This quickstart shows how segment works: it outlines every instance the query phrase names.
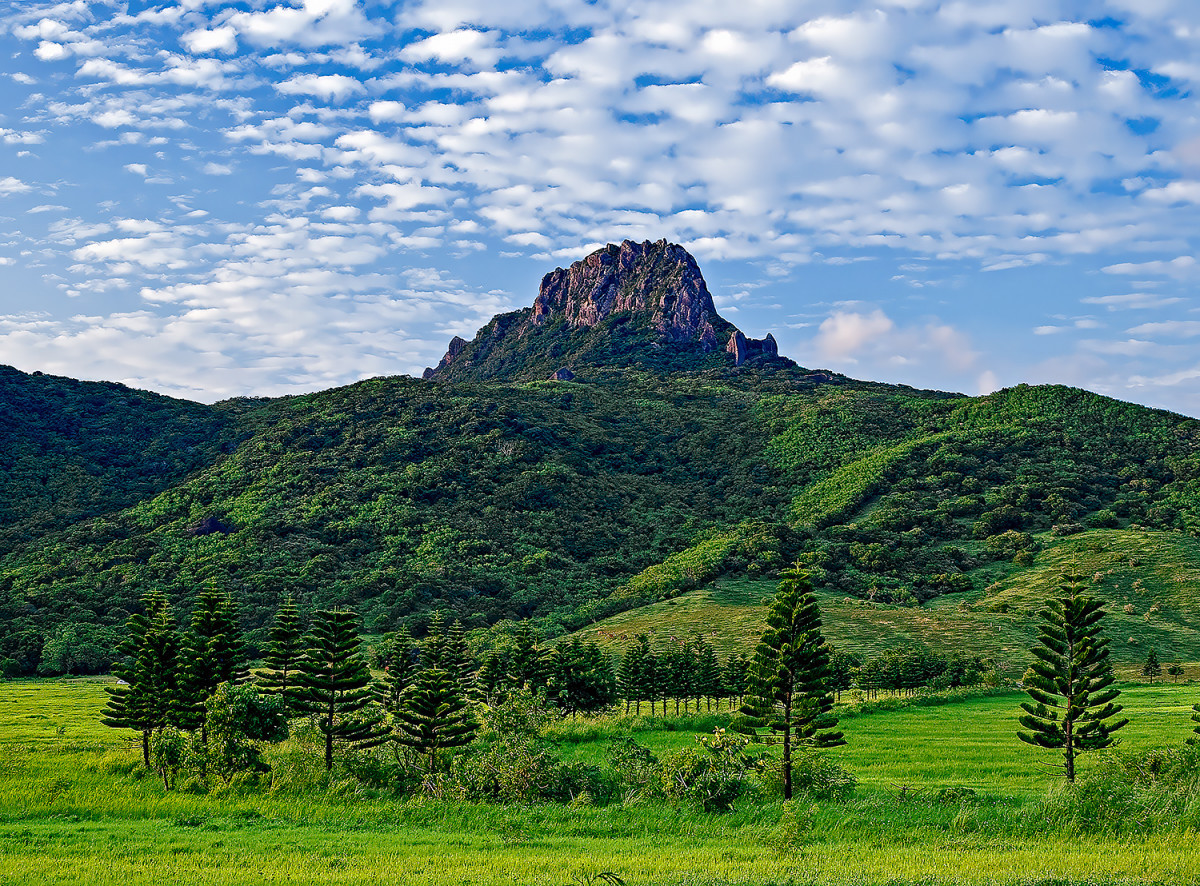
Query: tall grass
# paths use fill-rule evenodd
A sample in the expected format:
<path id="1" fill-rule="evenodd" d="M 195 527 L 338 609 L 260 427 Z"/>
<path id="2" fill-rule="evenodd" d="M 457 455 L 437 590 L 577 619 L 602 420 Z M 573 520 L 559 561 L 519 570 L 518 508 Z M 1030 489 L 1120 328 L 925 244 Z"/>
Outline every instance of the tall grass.
<path id="1" fill-rule="evenodd" d="M 99 682 L 47 681 L 0 684 L 0 882 L 7 884 L 269 883 L 566 884 L 593 882 L 605 871 L 634 884 L 733 883 L 746 884 L 1067 884 L 1193 883 L 1200 878 L 1200 854 L 1185 807 L 1164 802 L 1161 814 L 1121 828 L 1078 824 L 1102 790 L 1073 792 L 1054 786 L 1039 764 L 1046 759 L 1012 737 L 1015 697 L 969 697 L 937 707 L 907 705 L 896 710 L 864 709 L 843 722 L 849 743 L 833 755 L 861 780 L 858 792 L 847 802 L 798 800 L 786 809 L 778 798 L 759 795 L 723 816 L 659 802 L 528 806 L 439 802 L 365 789 L 343 772 L 262 788 L 226 788 L 206 794 L 166 793 L 156 778 L 142 775 L 136 749 L 95 720 L 104 697 Z M 718 715 L 673 718 L 610 718 L 559 722 L 548 732 L 563 754 L 599 761 L 612 738 L 630 734 L 643 744 L 662 750 L 680 747 L 723 722 Z M 1123 697 L 1132 721 L 1124 746 L 1131 754 L 1183 743 L 1194 686 L 1134 686 Z M 1118 764 L 1099 757 L 1088 763 L 1084 778 L 1103 786 Z M 1132 810 L 1148 796 L 1143 785 L 1121 809 Z"/>

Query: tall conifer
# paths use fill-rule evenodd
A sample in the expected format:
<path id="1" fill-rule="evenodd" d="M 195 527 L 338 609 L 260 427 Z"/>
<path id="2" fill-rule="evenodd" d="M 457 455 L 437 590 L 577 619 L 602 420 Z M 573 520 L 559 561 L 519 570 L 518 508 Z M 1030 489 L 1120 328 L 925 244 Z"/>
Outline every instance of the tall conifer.
<path id="1" fill-rule="evenodd" d="M 1044 748 L 1062 750 L 1064 775 L 1070 783 L 1075 780 L 1077 756 L 1084 751 L 1102 749 L 1115 743 L 1112 734 L 1128 723 L 1127 719 L 1114 720 L 1123 708 L 1114 702 L 1119 695 L 1109 658 L 1108 639 L 1103 637 L 1100 624 L 1105 615 L 1103 603 L 1087 595 L 1084 581 L 1079 575 L 1063 574 L 1060 597 L 1051 600 L 1039 614 L 1042 623 L 1037 645 L 1031 651 L 1035 659 L 1025 676 L 1025 688 L 1034 703 L 1023 702 L 1020 706 L 1024 713 L 1018 720 L 1025 731 L 1018 731 L 1019 740 Z"/>
<path id="2" fill-rule="evenodd" d="M 195 601 L 188 631 L 184 636 L 181 663 L 179 702 L 179 726 L 188 729 L 200 729 L 203 743 L 207 744 L 206 701 L 221 684 L 227 682 L 238 683 L 244 681 L 248 675 L 236 606 L 229 594 L 209 588 L 200 592 Z"/>
<path id="3" fill-rule="evenodd" d="M 413 684 L 420 669 L 420 653 L 406 627 L 402 627 L 387 639 L 383 652 L 381 663 L 385 674 L 376 684 L 376 693 L 386 710 L 394 714 L 401 708 L 405 691 Z"/>
<path id="4" fill-rule="evenodd" d="M 781 734 L 785 800 L 792 797 L 792 746 L 828 747 L 844 744 L 843 734 L 834 730 L 838 720 L 833 714 L 833 698 L 829 688 L 828 648 L 821 633 L 820 613 L 805 571 L 798 565 L 782 573 L 782 580 L 768 611 L 766 628 L 758 644 L 752 664 L 748 694 L 737 725 L 739 730 L 756 736 L 761 728 Z"/>
<path id="5" fill-rule="evenodd" d="M 325 763 L 327 771 L 332 769 L 334 744 L 339 743 L 356 748 L 376 746 L 386 740 L 388 732 L 379 718 L 364 710 L 374 699 L 368 665 L 360 653 L 360 641 L 357 614 L 347 611 L 324 610 L 314 613 L 312 627 L 305 639 L 306 653 L 300 664 L 295 706 L 299 711 L 313 715 L 325 741 Z"/>
<path id="6" fill-rule="evenodd" d="M 175 721 L 178 702 L 178 664 L 179 644 L 169 602 L 162 592 L 151 591 L 142 598 L 143 611 L 130 616 L 126 623 L 127 635 L 116 650 L 124 657 L 112 669 L 119 682 L 115 687 L 105 687 L 110 697 L 102 713 L 102 723 L 110 727 L 131 729 L 140 734 L 144 763 L 150 769 L 150 738 L 154 732 Z"/>
<path id="7" fill-rule="evenodd" d="M 429 773 L 436 771 L 438 751 L 467 744 L 471 741 L 477 728 L 454 676 L 439 668 L 421 671 L 412 687 L 406 692 L 402 706 L 396 713 L 396 742 L 412 749 L 426 759 Z"/>
<path id="8" fill-rule="evenodd" d="M 276 613 L 275 620 L 269 634 L 263 658 L 264 665 L 270 670 L 257 676 L 259 684 L 265 692 L 282 696 L 286 707 L 291 707 L 292 697 L 296 691 L 300 663 L 304 653 L 304 643 L 299 611 L 291 595 L 284 599 Z"/>

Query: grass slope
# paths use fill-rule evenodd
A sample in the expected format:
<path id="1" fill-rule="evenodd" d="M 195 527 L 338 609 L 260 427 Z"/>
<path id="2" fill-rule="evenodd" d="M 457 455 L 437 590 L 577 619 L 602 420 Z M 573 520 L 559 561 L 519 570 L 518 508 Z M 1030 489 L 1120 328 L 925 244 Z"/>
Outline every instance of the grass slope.
<path id="1" fill-rule="evenodd" d="M 833 644 L 865 655 L 912 641 L 942 653 L 980 655 L 995 660 L 1003 672 L 1018 676 L 1028 664 L 1028 650 L 1037 635 L 1037 612 L 1055 590 L 1063 570 L 1076 570 L 1090 579 L 1094 593 L 1110 603 L 1106 629 L 1116 663 L 1139 664 L 1153 646 L 1163 662 L 1200 660 L 1200 541 L 1181 533 L 1119 530 L 1093 530 L 1063 539 L 1044 538 L 1048 545 L 1028 568 L 1009 567 L 1009 574 L 977 591 L 942 596 L 919 607 L 879 604 L 826 592 L 818 592 L 826 636 Z M 659 643 L 701 634 L 723 654 L 738 650 L 750 653 L 763 629 L 764 600 L 775 593 L 774 581 L 724 578 L 677 597 L 622 612 L 577 632 L 619 653 L 643 632 Z"/>

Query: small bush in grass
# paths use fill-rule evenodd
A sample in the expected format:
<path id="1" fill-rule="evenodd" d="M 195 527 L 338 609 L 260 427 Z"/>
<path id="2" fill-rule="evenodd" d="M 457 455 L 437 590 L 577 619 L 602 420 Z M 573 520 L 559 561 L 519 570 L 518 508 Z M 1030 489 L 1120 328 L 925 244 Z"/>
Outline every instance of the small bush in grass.
<path id="1" fill-rule="evenodd" d="M 771 832 L 767 841 L 768 845 L 781 855 L 792 855 L 800 853 L 812 829 L 817 807 L 810 803 L 793 799 L 785 801 L 779 822 Z"/>
<path id="2" fill-rule="evenodd" d="M 816 799 L 842 801 L 853 795 L 857 785 L 857 780 L 854 775 L 825 755 L 812 751 L 801 751 L 794 756 L 792 778 L 794 794 Z M 763 782 L 768 789 L 782 793 L 783 780 L 777 761 L 772 759 L 764 771 Z"/>
<path id="3" fill-rule="evenodd" d="M 1182 749 L 1156 749 L 1137 754 L 1110 753 L 1098 766 L 1079 777 L 1075 784 L 1057 784 L 1044 800 L 1029 809 L 1030 824 L 1036 828 L 1044 821 L 1057 821 L 1073 832 L 1097 832 L 1115 835 L 1159 831 L 1189 832 L 1200 829 L 1200 749 L 1187 747 Z"/>
<path id="4" fill-rule="evenodd" d="M 732 810 L 736 801 L 748 791 L 752 777 L 763 768 L 763 756 L 748 752 L 749 739 L 719 728 L 710 736 L 697 736 L 697 747 L 687 748 L 670 755 L 661 762 L 661 775 L 663 792 L 670 800 L 695 804 L 705 812 L 723 812 Z"/>
<path id="5" fill-rule="evenodd" d="M 630 736 L 610 744 L 607 753 L 607 763 L 616 774 L 628 801 L 662 795 L 662 785 L 660 775 L 660 762 L 649 749 L 639 744 Z"/>

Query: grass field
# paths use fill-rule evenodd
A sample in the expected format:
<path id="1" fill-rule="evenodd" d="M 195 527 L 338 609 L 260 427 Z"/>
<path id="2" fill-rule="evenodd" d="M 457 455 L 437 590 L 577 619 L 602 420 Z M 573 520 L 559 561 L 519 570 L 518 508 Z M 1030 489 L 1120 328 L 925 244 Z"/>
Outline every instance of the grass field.
<path id="1" fill-rule="evenodd" d="M 826 637 L 836 646 L 866 655 L 905 642 L 918 642 L 938 652 L 978 654 L 996 661 L 1002 671 L 1014 677 L 1023 673 L 1037 629 L 1036 613 L 1053 592 L 1063 570 L 1075 570 L 1090 579 L 1094 593 L 1110 603 L 1106 626 L 1115 663 L 1127 666 L 1144 661 L 1147 651 L 1154 646 L 1164 664 L 1176 658 L 1185 663 L 1200 662 L 1200 541 L 1179 533 L 1095 530 L 1066 538 L 1041 537 L 1046 546 L 1031 567 L 1013 570 L 973 593 L 945 595 L 919 607 L 877 605 L 853 598 L 818 593 Z M 750 652 L 763 629 L 763 599 L 775 594 L 775 580 L 720 579 L 701 589 L 613 616 L 578 632 L 616 651 L 623 650 L 643 631 L 656 640 L 704 635 L 723 655 L 735 650 Z M 1200 670 L 1192 663 L 1187 673 L 1200 678 Z"/>
<path id="2" fill-rule="evenodd" d="M 346 778 L 335 779 L 326 791 L 199 794 L 165 793 L 157 779 L 115 773 L 113 762 L 137 762 L 137 753 L 96 719 L 104 698 L 100 680 L 0 683 L 0 881 L 6 884 L 275 883 L 435 884 L 598 883 L 600 873 L 613 872 L 628 884 L 743 883 L 881 884 L 1000 883 L 1037 884 L 1195 883 L 1200 877 L 1200 841 L 1194 833 L 1170 831 L 1110 836 L 1079 832 L 1054 819 L 1048 792 L 1052 780 L 1038 764 L 1047 757 L 1013 739 L 1016 695 L 971 698 L 935 707 L 906 707 L 844 718 L 848 744 L 832 753 L 861 780 L 852 800 L 801 804 L 786 817 L 781 802 L 757 799 L 726 815 L 710 815 L 659 803 L 577 807 L 458 804 L 369 796 Z M 1129 750 L 1180 744 L 1189 730 L 1187 710 L 1200 694 L 1197 684 L 1130 685 L 1122 698 L 1133 723 L 1122 735 Z M 598 761 L 609 739 L 636 727 L 636 739 L 662 752 L 694 741 L 686 718 L 659 729 L 649 718 L 565 721 L 552 729 L 565 754 Z M 938 802 L 938 788 L 971 787 L 979 795 L 972 801 Z"/>

